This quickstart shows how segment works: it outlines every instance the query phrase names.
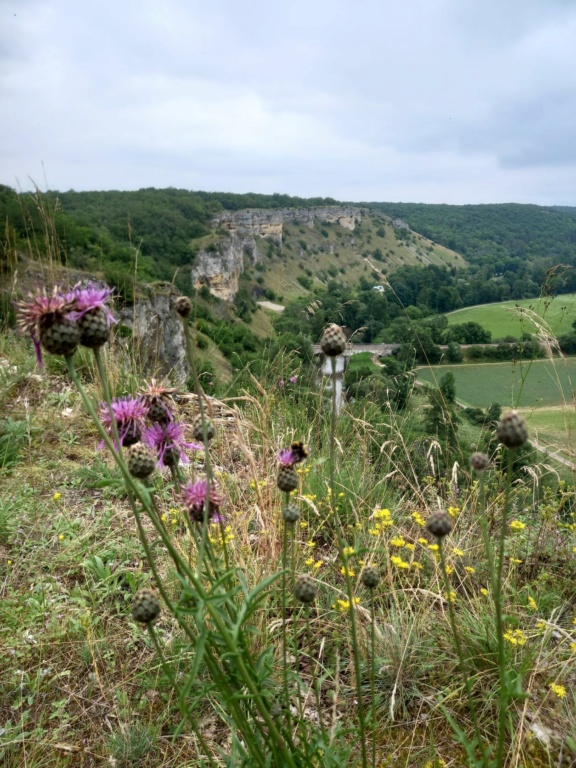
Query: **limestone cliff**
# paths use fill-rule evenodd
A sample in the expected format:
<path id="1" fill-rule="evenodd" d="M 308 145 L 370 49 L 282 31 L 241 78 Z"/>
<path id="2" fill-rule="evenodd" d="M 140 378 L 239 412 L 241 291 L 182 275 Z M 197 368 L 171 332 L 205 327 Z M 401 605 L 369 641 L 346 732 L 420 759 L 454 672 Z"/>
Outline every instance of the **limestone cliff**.
<path id="1" fill-rule="evenodd" d="M 131 329 L 132 343 L 130 353 L 137 356 L 139 365 L 149 374 L 169 375 L 174 382 L 183 383 L 189 375 L 189 367 L 186 357 L 184 336 L 181 319 L 173 309 L 174 300 L 179 294 L 171 285 L 152 286 L 145 294 L 138 297 L 133 306 L 124 307 L 117 314 L 120 325 Z"/>
<path id="2" fill-rule="evenodd" d="M 220 298 L 229 301 L 233 300 L 238 290 L 240 276 L 244 268 L 244 259 L 247 255 L 253 265 L 261 259 L 255 237 L 270 239 L 279 244 L 282 242 L 284 224 L 297 224 L 314 228 L 316 222 L 338 224 L 352 232 L 363 216 L 360 208 L 339 206 L 327 207 L 271 210 L 263 209 L 248 209 L 237 211 L 226 211 L 219 214 L 212 219 L 212 227 L 216 230 L 223 230 L 228 233 L 210 250 L 199 251 L 192 269 L 192 281 L 196 289 L 206 285 L 211 293 Z"/>

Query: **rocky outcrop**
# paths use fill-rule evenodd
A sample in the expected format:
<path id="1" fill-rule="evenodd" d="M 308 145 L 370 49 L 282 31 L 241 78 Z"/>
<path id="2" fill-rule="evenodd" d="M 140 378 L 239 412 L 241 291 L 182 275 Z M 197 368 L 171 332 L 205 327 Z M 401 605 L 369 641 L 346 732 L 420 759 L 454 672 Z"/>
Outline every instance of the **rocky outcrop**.
<path id="1" fill-rule="evenodd" d="M 139 365 L 150 375 L 168 375 L 176 383 L 184 384 L 189 374 L 189 368 L 186 356 L 185 342 L 181 319 L 173 309 L 174 300 L 179 294 L 171 285 L 153 286 L 135 300 L 134 305 L 122 308 L 117 314 L 120 326 L 118 333 L 121 339 L 124 334 L 122 329 L 129 329 L 132 342 L 129 353 L 137 357 Z"/>
<path id="2" fill-rule="evenodd" d="M 192 268 L 192 282 L 197 290 L 206 285 L 212 294 L 226 301 L 232 301 L 238 291 L 240 276 L 244 268 L 244 257 L 248 257 L 252 263 L 257 263 L 259 255 L 256 243 L 253 237 L 242 237 L 236 232 L 231 230 L 229 236 L 221 239 L 214 249 L 199 252 Z"/>
<path id="3" fill-rule="evenodd" d="M 238 211 L 224 211 L 213 218 L 213 227 L 237 234 L 272 238 L 281 243 L 284 225 L 290 223 L 298 224 L 314 228 L 316 221 L 337 224 L 349 230 L 354 230 L 357 222 L 361 221 L 362 215 L 360 208 L 340 206 L 328 206 L 315 208 L 288 208 L 276 210 L 247 209 Z"/>
<path id="4" fill-rule="evenodd" d="M 212 294 L 226 301 L 232 301 L 238 291 L 240 276 L 244 268 L 244 260 L 247 256 L 251 264 L 256 264 L 261 259 L 255 237 L 270 239 L 278 244 L 282 242 L 284 224 L 292 223 L 314 228 L 316 222 L 337 224 L 352 231 L 363 217 L 359 208 L 342 206 L 327 206 L 325 207 L 270 210 L 260 209 L 250 209 L 222 212 L 212 219 L 212 228 L 227 233 L 216 245 L 212 245 L 210 250 L 201 251 L 197 254 L 192 271 L 192 283 L 198 289 L 205 285 Z"/>

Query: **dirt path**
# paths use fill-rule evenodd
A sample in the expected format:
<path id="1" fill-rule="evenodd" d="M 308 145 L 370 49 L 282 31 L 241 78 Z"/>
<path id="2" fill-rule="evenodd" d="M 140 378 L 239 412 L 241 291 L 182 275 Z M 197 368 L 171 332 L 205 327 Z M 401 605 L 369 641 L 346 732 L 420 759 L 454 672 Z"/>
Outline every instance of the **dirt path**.
<path id="1" fill-rule="evenodd" d="M 266 300 L 264 301 L 258 301 L 257 304 L 262 307 L 270 310 L 276 312 L 282 312 L 286 308 L 282 305 L 276 304 Z"/>

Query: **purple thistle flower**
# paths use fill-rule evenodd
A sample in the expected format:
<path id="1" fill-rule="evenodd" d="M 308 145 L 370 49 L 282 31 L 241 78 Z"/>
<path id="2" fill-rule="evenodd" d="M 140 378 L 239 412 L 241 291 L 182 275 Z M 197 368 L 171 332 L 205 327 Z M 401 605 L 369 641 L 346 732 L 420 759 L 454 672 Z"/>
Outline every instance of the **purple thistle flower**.
<path id="1" fill-rule="evenodd" d="M 203 522 L 204 518 L 204 509 L 208 492 L 208 482 L 205 480 L 198 480 L 192 483 L 188 483 L 183 489 L 181 494 L 181 498 L 185 511 L 189 514 L 190 518 L 193 522 Z M 222 518 L 219 514 L 219 509 L 222 499 L 214 482 L 211 482 L 209 488 L 208 519 L 214 522 L 221 522 Z"/>
<path id="2" fill-rule="evenodd" d="M 291 448 L 281 449 L 278 455 L 278 461 L 281 466 L 286 467 L 292 467 L 296 462 L 296 458 L 292 449 Z"/>
<path id="3" fill-rule="evenodd" d="M 290 376 L 289 381 L 291 383 L 296 383 L 298 377 L 299 376 L 295 375 L 291 377 Z"/>
<path id="4" fill-rule="evenodd" d="M 67 295 L 70 301 L 74 303 L 74 308 L 70 319 L 77 320 L 82 317 L 87 313 L 95 310 L 102 309 L 106 318 L 108 328 L 116 321 L 106 303 L 112 294 L 114 289 L 106 287 L 100 287 L 94 283 L 89 283 L 83 288 L 79 285 L 75 286 Z"/>
<path id="5" fill-rule="evenodd" d="M 189 459 L 184 450 L 185 448 L 191 450 L 203 450 L 203 445 L 196 443 L 186 442 L 184 439 L 184 425 L 176 422 L 169 422 L 165 424 L 155 424 L 144 430 L 142 440 L 147 446 L 157 452 L 160 467 L 170 465 L 171 459 L 165 462 L 167 451 L 172 456 L 179 456 L 183 463 L 189 463 Z"/>
<path id="6" fill-rule="evenodd" d="M 122 445 L 129 445 L 138 441 L 144 426 L 144 421 L 147 411 L 147 407 L 140 398 L 123 397 L 121 398 L 115 398 L 112 402 L 112 409 L 115 421 L 117 426 L 120 439 Z M 106 428 L 111 436 L 113 435 L 112 422 L 109 406 L 104 402 L 100 404 L 100 419 L 102 423 Z"/>
<path id="7" fill-rule="evenodd" d="M 28 299 L 14 302 L 18 316 L 17 325 L 22 331 L 31 336 L 35 347 L 38 365 L 42 367 L 42 359 L 40 341 L 41 331 L 53 325 L 56 320 L 61 319 L 70 313 L 73 307 L 69 294 L 62 294 L 56 286 L 51 296 L 47 295 L 45 289 L 29 295 Z"/>
<path id="8" fill-rule="evenodd" d="M 278 384 L 280 388 L 282 388 L 286 385 L 285 384 L 284 380 L 280 380 Z"/>

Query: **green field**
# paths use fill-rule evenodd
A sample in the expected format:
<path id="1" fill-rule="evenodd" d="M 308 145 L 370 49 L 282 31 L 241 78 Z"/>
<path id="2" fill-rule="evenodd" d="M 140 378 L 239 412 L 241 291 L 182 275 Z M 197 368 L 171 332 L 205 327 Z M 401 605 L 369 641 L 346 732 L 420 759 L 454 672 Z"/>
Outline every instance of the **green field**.
<path id="1" fill-rule="evenodd" d="M 507 336 L 519 338 L 523 332 L 535 333 L 537 329 L 535 324 L 531 317 L 531 312 L 542 318 L 555 337 L 570 331 L 572 322 L 576 319 L 576 294 L 563 294 L 551 299 L 530 299 L 483 305 L 458 310 L 447 315 L 450 325 L 472 321 L 478 323 L 491 332 L 493 340 Z M 517 312 L 519 307 L 529 310 L 527 314 Z"/>
<path id="2" fill-rule="evenodd" d="M 526 362 L 484 363 L 422 367 L 417 370 L 418 379 L 423 382 L 435 383 L 446 373 L 450 371 L 455 375 L 457 400 L 468 405 L 478 407 L 486 407 L 495 401 L 504 407 L 540 408 L 573 403 L 573 395 L 576 384 L 576 356 L 563 360 Z"/>

